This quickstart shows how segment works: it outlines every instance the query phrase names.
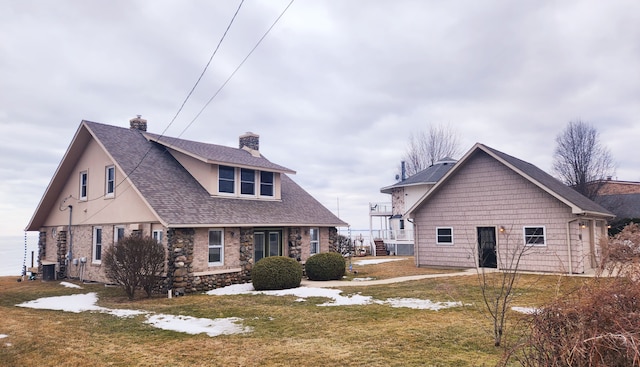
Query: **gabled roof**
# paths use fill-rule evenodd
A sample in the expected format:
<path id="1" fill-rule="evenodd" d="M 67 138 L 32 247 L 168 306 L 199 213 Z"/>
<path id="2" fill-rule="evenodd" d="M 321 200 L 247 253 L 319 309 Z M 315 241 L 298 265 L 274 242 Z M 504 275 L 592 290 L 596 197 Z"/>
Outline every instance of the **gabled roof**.
<path id="1" fill-rule="evenodd" d="M 476 143 L 440 181 L 408 210 L 407 214 L 411 214 L 433 195 L 436 195 L 440 188 L 460 169 L 462 168 L 473 155 L 479 152 L 484 152 L 527 180 L 562 202 L 571 208 L 573 214 L 587 214 L 608 217 L 615 217 L 612 213 L 600 205 L 596 203 L 569 187 L 534 165 L 499 151 L 479 143 Z"/>
<path id="2" fill-rule="evenodd" d="M 54 206 L 57 196 L 71 173 L 79 157 L 91 138 L 95 139 L 120 170 L 126 174 L 126 178 L 162 224 L 168 227 L 201 227 L 227 225 L 232 226 L 346 226 L 347 224 L 338 218 L 285 174 L 281 173 L 281 200 L 254 200 L 211 196 L 167 150 L 167 146 L 147 139 L 151 134 L 136 130 L 87 121 L 82 122 L 26 230 L 31 231 L 38 230 Z M 177 139 L 167 139 L 172 145 L 199 155 L 209 160 L 232 165 L 240 165 L 245 162 L 247 166 L 280 172 L 293 172 L 288 169 L 271 163 L 263 157 L 256 160 L 241 157 L 247 151 L 232 148 L 224 149 L 214 145 L 184 141 Z M 216 151 L 227 153 L 219 157 L 215 155 Z M 238 151 L 231 154 L 229 149 Z"/>
<path id="3" fill-rule="evenodd" d="M 627 193 L 625 194 L 620 194 L 600 195 L 595 198 L 595 201 L 615 214 L 617 218 L 621 219 L 624 218 L 640 218 L 640 193 Z"/>
<path id="4" fill-rule="evenodd" d="M 241 167 L 295 174 L 295 171 L 271 162 L 261 155 L 255 156 L 246 150 L 224 146 L 193 141 L 169 137 L 145 132 L 143 134 L 148 140 L 153 141 L 168 148 L 176 150 L 207 163 L 216 164 L 231 165 Z"/>
<path id="5" fill-rule="evenodd" d="M 391 194 L 394 188 L 429 184 L 433 185 L 438 181 L 456 164 L 456 160 L 448 157 L 442 159 L 425 169 L 395 184 L 381 188 L 380 191 L 382 193 Z"/>

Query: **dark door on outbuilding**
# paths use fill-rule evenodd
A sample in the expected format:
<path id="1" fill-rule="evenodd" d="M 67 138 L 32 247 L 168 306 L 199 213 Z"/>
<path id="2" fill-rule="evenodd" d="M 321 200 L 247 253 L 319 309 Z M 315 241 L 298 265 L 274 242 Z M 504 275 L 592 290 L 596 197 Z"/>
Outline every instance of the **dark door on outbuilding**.
<path id="1" fill-rule="evenodd" d="M 478 245 L 479 267 L 493 268 L 497 268 L 496 236 L 496 227 L 478 227 L 477 230 Z"/>

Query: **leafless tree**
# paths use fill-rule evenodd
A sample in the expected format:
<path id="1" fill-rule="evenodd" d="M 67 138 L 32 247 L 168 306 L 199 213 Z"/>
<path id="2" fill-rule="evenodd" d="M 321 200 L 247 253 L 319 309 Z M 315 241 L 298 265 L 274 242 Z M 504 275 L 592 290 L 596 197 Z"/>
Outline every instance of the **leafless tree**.
<path id="1" fill-rule="evenodd" d="M 484 305 L 488 313 L 489 318 L 492 323 L 492 332 L 495 346 L 500 346 L 505 333 L 507 318 L 515 293 L 514 293 L 521 274 L 520 263 L 523 257 L 534 248 L 530 245 L 519 241 L 511 236 L 514 228 L 505 228 L 503 225 L 498 232 L 499 247 L 497 257 L 497 269 L 492 271 L 482 266 L 478 267 L 478 279 Z"/>
<path id="2" fill-rule="evenodd" d="M 402 159 L 405 163 L 405 169 L 408 177 L 432 165 L 442 158 L 450 157 L 453 158 L 460 154 L 459 140 L 456 132 L 448 125 L 438 125 L 436 126 L 430 126 L 428 130 L 415 132 L 410 135 L 407 149 Z"/>
<path id="3" fill-rule="evenodd" d="M 567 126 L 556 138 L 556 146 L 554 154 L 553 170 L 563 182 L 589 198 L 594 199 L 608 176 L 612 176 L 615 170 L 613 159 L 609 149 L 600 142 L 598 131 L 592 126 L 585 122 L 579 120 L 570 122 Z"/>

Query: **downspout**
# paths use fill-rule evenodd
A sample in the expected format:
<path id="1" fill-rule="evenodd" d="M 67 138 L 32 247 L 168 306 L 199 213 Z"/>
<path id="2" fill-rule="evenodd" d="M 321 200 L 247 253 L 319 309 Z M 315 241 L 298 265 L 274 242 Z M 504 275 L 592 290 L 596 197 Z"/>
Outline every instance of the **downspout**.
<path id="1" fill-rule="evenodd" d="M 574 218 L 576 219 L 569 220 L 566 225 L 567 244 L 568 264 L 568 274 L 573 274 L 572 259 L 571 243 L 570 224 L 573 222 L 579 220 L 579 218 Z"/>
<path id="2" fill-rule="evenodd" d="M 419 259 L 419 253 L 417 243 L 418 245 L 418 237 L 417 224 L 409 218 L 406 218 L 408 222 L 412 223 L 413 228 L 414 246 L 414 259 L 416 266 L 417 268 L 420 264 Z"/>
<path id="3" fill-rule="evenodd" d="M 72 212 L 73 208 L 72 205 L 68 205 L 69 211 L 69 215 L 68 236 L 68 251 L 67 255 L 66 264 L 67 276 L 70 277 L 69 266 L 72 260 L 73 236 L 72 238 Z"/>

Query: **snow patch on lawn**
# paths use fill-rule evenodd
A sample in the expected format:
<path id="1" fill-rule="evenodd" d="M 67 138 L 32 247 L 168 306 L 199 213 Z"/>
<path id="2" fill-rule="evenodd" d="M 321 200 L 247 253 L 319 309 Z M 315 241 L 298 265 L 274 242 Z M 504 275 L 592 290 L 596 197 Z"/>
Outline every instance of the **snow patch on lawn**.
<path id="1" fill-rule="evenodd" d="M 328 288 L 301 287 L 283 290 L 255 291 L 251 283 L 231 285 L 206 292 L 209 295 L 237 295 L 242 294 L 284 296 L 289 295 L 298 297 L 297 301 L 304 301 L 304 299 L 311 297 L 319 297 L 328 298 L 331 300 L 317 306 L 343 306 L 356 305 L 379 304 L 387 304 L 393 307 L 403 307 L 417 309 L 438 310 L 446 308 L 463 306 L 461 302 L 434 302 L 429 300 L 425 300 L 409 298 L 393 298 L 385 300 L 376 300 L 369 296 L 363 296 L 359 294 L 350 295 L 346 296 L 341 294 L 343 290 Z"/>
<path id="2" fill-rule="evenodd" d="M 390 259 L 369 259 L 357 260 L 353 262 L 353 265 L 360 265 L 360 266 L 364 265 L 368 265 L 384 263 L 394 261 L 408 260 L 404 258 L 392 258 Z"/>
<path id="3" fill-rule="evenodd" d="M 9 336 L 5 334 L 0 334 L 0 339 L 5 338 L 7 338 Z"/>
<path id="4" fill-rule="evenodd" d="M 82 289 L 82 287 L 78 285 L 68 282 L 64 282 L 64 281 L 59 284 L 68 288 L 73 288 Z"/>
<path id="5" fill-rule="evenodd" d="M 539 309 L 531 307 L 519 307 L 515 306 L 510 308 L 512 309 L 512 310 L 520 313 L 527 314 L 535 314 L 540 311 L 539 310 Z"/>
<path id="6" fill-rule="evenodd" d="M 211 336 L 215 336 L 224 334 L 243 333 L 251 331 L 249 327 L 244 327 L 237 324 L 243 319 L 235 318 L 223 318 L 215 319 L 197 318 L 179 315 L 153 314 L 147 311 L 141 310 L 119 309 L 112 309 L 101 307 L 96 305 L 98 298 L 96 293 L 86 293 L 73 295 L 41 298 L 15 305 L 21 307 L 62 311 L 78 313 L 80 312 L 91 311 L 105 313 L 124 318 L 139 315 L 147 315 L 147 323 L 158 328 L 193 334 L 205 333 Z"/>

